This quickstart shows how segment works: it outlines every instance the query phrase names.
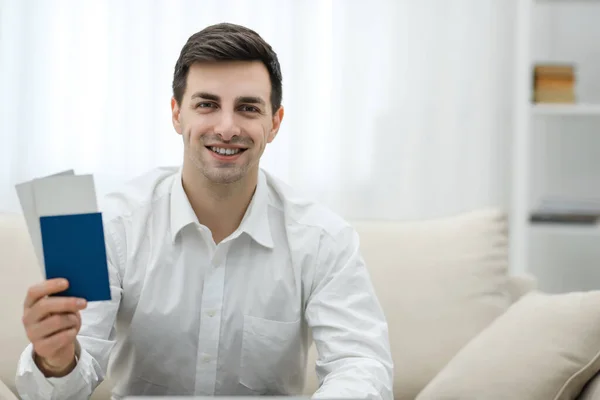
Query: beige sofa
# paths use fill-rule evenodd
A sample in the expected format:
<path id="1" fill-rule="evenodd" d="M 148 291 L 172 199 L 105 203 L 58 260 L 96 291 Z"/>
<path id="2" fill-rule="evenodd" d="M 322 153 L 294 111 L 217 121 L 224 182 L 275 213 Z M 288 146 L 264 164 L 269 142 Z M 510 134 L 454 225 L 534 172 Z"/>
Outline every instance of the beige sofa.
<path id="1" fill-rule="evenodd" d="M 596 314 L 600 315 L 599 293 L 586 293 L 549 296 L 537 293 L 533 278 L 508 276 L 507 224 L 505 216 L 499 210 L 478 210 L 435 220 L 406 222 L 358 221 L 354 224 L 361 237 L 363 253 L 390 325 L 390 337 L 395 365 L 395 399 L 543 399 L 600 399 L 600 381 L 592 379 L 600 367 L 600 318 L 592 311 L 598 305 Z M 19 355 L 27 343 L 21 323 L 22 302 L 28 286 L 41 279 L 23 219 L 18 214 L 0 214 L 0 247 L 2 278 L 0 284 L 3 302 L 0 312 L 0 400 L 13 399 L 15 369 Z M 311 394 L 317 386 L 314 370 L 315 350 L 311 354 L 305 394 Z M 95 392 L 92 399 L 108 399 L 110 382 L 105 382 Z"/>

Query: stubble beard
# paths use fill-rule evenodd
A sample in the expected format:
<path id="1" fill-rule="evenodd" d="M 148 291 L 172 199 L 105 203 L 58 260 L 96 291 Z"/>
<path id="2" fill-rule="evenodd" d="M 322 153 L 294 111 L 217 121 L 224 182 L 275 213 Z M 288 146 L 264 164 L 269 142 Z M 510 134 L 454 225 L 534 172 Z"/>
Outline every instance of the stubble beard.
<path id="1" fill-rule="evenodd" d="M 205 147 L 198 148 L 194 146 L 189 146 L 188 151 L 188 157 L 196 169 L 211 183 L 222 185 L 232 184 L 238 182 L 245 177 L 249 169 L 250 165 L 246 163 L 240 166 L 233 163 L 229 163 L 221 161 L 221 165 L 217 166 L 210 165 L 203 157 L 202 151 L 211 151 L 205 149 Z"/>

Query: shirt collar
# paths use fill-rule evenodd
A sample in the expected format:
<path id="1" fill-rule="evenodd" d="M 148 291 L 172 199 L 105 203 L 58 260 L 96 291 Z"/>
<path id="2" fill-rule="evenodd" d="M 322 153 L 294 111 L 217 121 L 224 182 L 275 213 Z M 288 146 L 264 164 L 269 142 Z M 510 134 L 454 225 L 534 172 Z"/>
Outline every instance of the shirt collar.
<path id="1" fill-rule="evenodd" d="M 245 232 L 251 236 L 254 240 L 265 247 L 270 248 L 274 248 L 269 220 L 269 191 L 266 177 L 263 171 L 259 169 L 257 186 L 254 194 L 237 232 Z"/>
<path id="2" fill-rule="evenodd" d="M 173 242 L 174 242 L 179 232 L 188 225 L 193 224 L 199 224 L 198 220 L 194 212 L 183 188 L 182 179 L 182 170 L 180 168 L 173 182 L 171 191 L 170 208 L 170 216 L 171 234 Z"/>
<path id="3" fill-rule="evenodd" d="M 255 192 L 238 229 L 234 233 L 231 237 L 236 237 L 245 232 L 253 238 L 258 243 L 268 248 L 272 248 L 274 246 L 271 233 L 268 214 L 269 210 L 269 201 L 268 186 L 264 172 L 259 170 L 257 186 Z M 181 170 L 180 168 L 174 180 L 171 192 L 170 211 L 171 235 L 174 242 L 178 233 L 186 226 L 192 224 L 199 224 L 198 220 L 194 212 L 183 188 Z"/>

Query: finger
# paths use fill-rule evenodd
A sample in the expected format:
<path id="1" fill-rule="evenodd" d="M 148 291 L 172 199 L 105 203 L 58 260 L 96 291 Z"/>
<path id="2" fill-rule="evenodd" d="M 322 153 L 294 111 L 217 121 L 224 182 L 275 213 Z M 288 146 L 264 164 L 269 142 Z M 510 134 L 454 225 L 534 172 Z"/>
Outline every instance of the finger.
<path id="1" fill-rule="evenodd" d="M 76 317 L 77 323 L 76 327 L 78 333 L 79 332 L 81 328 L 82 322 L 81 316 L 79 312 L 78 311 L 75 315 Z"/>
<path id="2" fill-rule="evenodd" d="M 40 283 L 29 288 L 25 301 L 24 306 L 25 308 L 29 308 L 41 299 L 51 294 L 58 293 L 67 289 L 69 285 L 67 279 L 58 278 L 56 279 L 51 279 Z"/>
<path id="3" fill-rule="evenodd" d="M 51 314 L 75 313 L 86 307 L 87 302 L 83 299 L 72 297 L 47 297 L 40 300 L 24 312 L 23 321 L 24 325 L 27 326 L 38 322 L 46 318 Z"/>
<path id="4" fill-rule="evenodd" d="M 82 323 L 81 316 L 79 312 L 75 312 L 77 313 L 71 313 L 70 315 L 74 316 L 75 318 L 76 323 L 75 327 L 78 333 L 79 333 Z"/>
<path id="5" fill-rule="evenodd" d="M 34 345 L 34 351 L 39 355 L 45 358 L 49 358 L 53 356 L 59 352 L 62 348 L 74 342 L 77 332 L 75 328 L 72 328 L 58 332 L 46 338 L 38 340 Z"/>
<path id="6" fill-rule="evenodd" d="M 61 331 L 74 328 L 78 330 L 79 321 L 75 314 L 55 314 L 31 326 L 28 330 L 28 336 L 31 342 L 35 342 L 53 335 Z"/>

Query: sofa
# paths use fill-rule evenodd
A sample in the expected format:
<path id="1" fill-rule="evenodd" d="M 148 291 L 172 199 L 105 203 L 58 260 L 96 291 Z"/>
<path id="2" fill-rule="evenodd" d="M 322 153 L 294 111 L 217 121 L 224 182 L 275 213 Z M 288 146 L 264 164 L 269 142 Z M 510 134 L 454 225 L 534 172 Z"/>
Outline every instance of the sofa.
<path id="1" fill-rule="evenodd" d="M 389 323 L 391 344 L 395 366 L 394 395 L 397 400 L 462 399 L 563 399 L 600 400 L 600 378 L 596 377 L 600 368 L 600 292 L 547 294 L 537 290 L 534 277 L 510 275 L 508 265 L 508 225 L 506 215 L 498 209 L 481 209 L 435 219 L 414 221 L 353 221 L 361 239 L 362 252 Z M 17 359 L 27 343 L 21 322 L 22 304 L 27 288 L 42 278 L 22 215 L 0 213 L 0 246 L 2 278 L 0 282 L 3 304 L 0 308 L 0 400 L 16 400 L 14 382 Z M 310 349 L 305 394 L 310 395 L 319 386 L 314 371 L 316 356 L 314 347 Z M 92 399 L 110 399 L 110 376 L 94 393 Z"/>

